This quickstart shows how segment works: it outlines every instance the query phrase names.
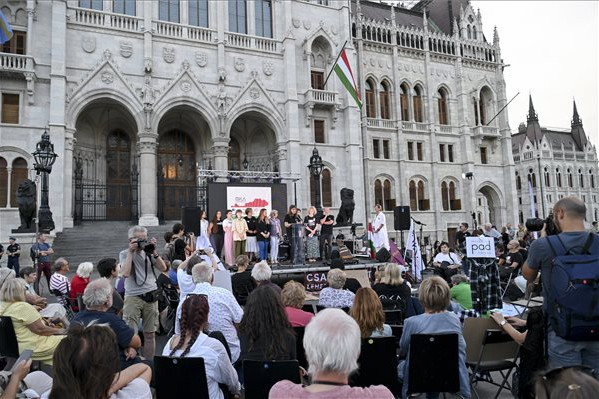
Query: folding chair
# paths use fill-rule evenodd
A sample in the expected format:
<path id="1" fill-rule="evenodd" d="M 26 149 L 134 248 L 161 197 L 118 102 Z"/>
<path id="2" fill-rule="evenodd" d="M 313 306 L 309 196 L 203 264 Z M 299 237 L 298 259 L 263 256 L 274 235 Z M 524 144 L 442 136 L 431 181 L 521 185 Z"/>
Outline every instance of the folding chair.
<path id="1" fill-rule="evenodd" d="M 303 343 L 303 339 L 305 332 L 305 327 L 293 327 L 296 334 L 296 355 L 299 365 L 306 370 L 308 369 L 308 364 Z"/>
<path id="2" fill-rule="evenodd" d="M 72 320 L 74 316 L 74 313 L 72 308 L 73 304 L 77 300 L 72 300 L 69 296 L 68 292 L 65 294 L 58 290 L 58 289 L 54 289 L 50 291 L 53 295 L 57 297 L 59 303 L 65 308 L 68 321 Z"/>
<path id="3" fill-rule="evenodd" d="M 203 399 L 209 399 L 209 394 L 204 359 L 199 357 L 178 357 L 154 356 L 154 372 L 156 395 L 157 398 L 178 398 L 185 397 Z"/>
<path id="4" fill-rule="evenodd" d="M 9 316 L 0 316 L 0 356 L 10 358 L 17 359 L 20 355 L 18 347 L 18 343 L 12 320 Z"/>
<path id="5" fill-rule="evenodd" d="M 268 398 L 270 390 L 275 383 L 284 380 L 289 380 L 295 383 L 300 383 L 300 377 L 299 364 L 297 360 L 275 361 L 266 361 L 244 360 L 243 363 L 245 399 L 261 399 Z"/>
<path id="6" fill-rule="evenodd" d="M 407 391 L 408 397 L 417 396 L 423 393 L 435 392 L 455 394 L 460 397 L 459 360 L 459 348 L 458 333 L 450 334 L 413 334 L 410 339 L 410 351 L 408 367 L 409 373 L 407 382 L 408 386 Z"/>
<path id="7" fill-rule="evenodd" d="M 305 304 L 302 306 L 302 310 L 310 313 L 315 314 L 315 312 L 314 305 L 310 304 Z"/>
<path id="8" fill-rule="evenodd" d="M 325 309 L 327 309 L 327 307 L 320 305 L 316 305 L 316 311 L 317 313 Z M 349 313 L 350 309 L 349 307 L 343 307 L 341 308 L 337 308 L 342 310 L 346 313 Z"/>
<path id="9" fill-rule="evenodd" d="M 391 325 L 401 325 L 403 322 L 403 312 L 400 310 L 384 310 L 385 319 L 385 323 Z"/>
<path id="10" fill-rule="evenodd" d="M 359 367 L 357 371 L 350 376 L 349 386 L 366 387 L 373 385 L 384 385 L 393 392 L 397 394 L 400 390 L 397 374 L 397 369 L 398 361 L 396 353 L 397 341 L 395 337 L 381 337 L 377 338 L 367 338 L 362 340 L 360 356 L 358 360 Z"/>
<path id="11" fill-rule="evenodd" d="M 504 388 L 511 389 L 508 379 L 511 373 L 517 366 L 516 361 L 519 351 L 519 346 L 509 335 L 498 329 L 494 321 L 489 319 L 483 319 L 469 318 L 464 321 L 464 335 L 467 346 L 467 355 L 466 364 L 471 370 L 470 382 L 475 396 L 480 397 L 474 386 L 477 384 L 477 373 L 484 372 L 499 372 L 503 381 L 499 384 L 493 381 L 484 381 L 499 387 L 495 397 L 496 399 Z"/>

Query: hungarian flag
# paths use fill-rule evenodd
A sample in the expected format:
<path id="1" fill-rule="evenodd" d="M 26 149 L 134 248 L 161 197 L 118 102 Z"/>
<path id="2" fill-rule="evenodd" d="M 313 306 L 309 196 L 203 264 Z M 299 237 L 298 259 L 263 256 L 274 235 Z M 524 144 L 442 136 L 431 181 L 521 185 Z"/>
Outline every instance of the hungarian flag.
<path id="1" fill-rule="evenodd" d="M 2 12 L 1 10 L 0 12 L 0 44 L 4 44 L 4 43 L 9 41 L 13 35 L 13 32 L 5 17 Z"/>
<path id="2" fill-rule="evenodd" d="M 375 259 L 376 255 L 376 250 L 373 243 L 373 236 L 372 223 L 369 223 L 368 226 L 368 244 L 370 251 L 370 255 L 371 259 Z"/>
<path id="3" fill-rule="evenodd" d="M 359 107 L 362 108 L 362 102 L 360 96 L 352 71 L 346 54 L 345 49 L 342 49 L 340 54 L 334 67 L 335 72 L 349 93 L 354 99 Z"/>

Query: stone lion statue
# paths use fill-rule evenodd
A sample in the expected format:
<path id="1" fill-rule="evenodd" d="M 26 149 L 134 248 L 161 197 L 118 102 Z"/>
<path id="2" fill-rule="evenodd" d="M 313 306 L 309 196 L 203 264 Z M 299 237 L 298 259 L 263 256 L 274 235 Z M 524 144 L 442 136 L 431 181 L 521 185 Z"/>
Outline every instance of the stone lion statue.
<path id="1" fill-rule="evenodd" d="M 339 225 L 348 225 L 353 223 L 353 213 L 355 208 L 354 195 L 354 190 L 347 188 L 342 188 L 340 191 L 341 205 L 335 222 Z"/>
<path id="2" fill-rule="evenodd" d="M 28 179 L 26 179 L 19 184 L 17 191 L 16 200 L 18 205 L 21 224 L 18 230 L 30 230 L 36 228 L 33 219 L 35 218 L 36 204 L 36 186 L 34 182 Z"/>

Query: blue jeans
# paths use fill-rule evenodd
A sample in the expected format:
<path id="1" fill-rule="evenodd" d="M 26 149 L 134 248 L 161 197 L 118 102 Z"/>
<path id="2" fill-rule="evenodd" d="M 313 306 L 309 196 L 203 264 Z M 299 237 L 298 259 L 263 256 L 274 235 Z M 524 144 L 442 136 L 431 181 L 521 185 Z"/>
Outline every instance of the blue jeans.
<path id="1" fill-rule="evenodd" d="M 554 331 L 548 331 L 548 346 L 549 368 L 564 367 L 582 365 L 589 367 L 595 370 L 595 377 L 599 379 L 599 341 L 590 341 L 584 342 L 568 341 L 556 335 Z"/>
<path id="2" fill-rule="evenodd" d="M 259 252 L 259 256 L 261 260 L 267 260 L 268 258 L 268 241 L 264 240 L 259 240 L 261 241 L 258 241 Z"/>

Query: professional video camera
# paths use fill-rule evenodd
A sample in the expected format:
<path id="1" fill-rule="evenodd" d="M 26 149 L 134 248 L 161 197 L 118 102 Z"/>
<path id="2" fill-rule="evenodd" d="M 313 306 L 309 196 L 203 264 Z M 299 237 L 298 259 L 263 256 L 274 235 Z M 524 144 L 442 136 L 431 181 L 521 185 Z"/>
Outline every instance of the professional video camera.
<path id="1" fill-rule="evenodd" d="M 559 234 L 559 229 L 555 224 L 553 220 L 553 215 L 551 212 L 545 219 L 537 218 L 531 218 L 527 219 L 525 224 L 526 228 L 529 232 L 534 232 L 542 230 L 544 225 L 546 225 L 545 229 L 546 235 L 555 235 Z"/>

